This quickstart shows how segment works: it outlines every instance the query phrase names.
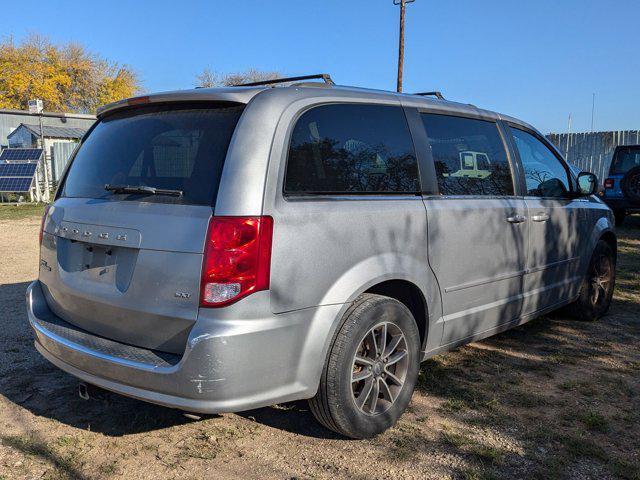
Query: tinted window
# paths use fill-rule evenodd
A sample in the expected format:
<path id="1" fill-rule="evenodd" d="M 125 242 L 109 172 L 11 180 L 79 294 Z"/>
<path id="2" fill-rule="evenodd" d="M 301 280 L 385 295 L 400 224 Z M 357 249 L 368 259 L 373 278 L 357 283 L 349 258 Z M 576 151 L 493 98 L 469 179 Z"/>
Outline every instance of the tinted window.
<path id="1" fill-rule="evenodd" d="M 411 138 L 403 111 L 400 107 L 372 105 L 334 104 L 313 108 L 302 115 L 295 125 L 290 145 L 285 184 L 285 193 L 415 193 L 419 191 L 418 168 Z"/>
<path id="2" fill-rule="evenodd" d="M 640 166 L 640 147 L 628 147 L 626 148 L 618 149 L 612 163 L 610 170 L 610 174 L 623 174 L 635 167 Z"/>
<path id="3" fill-rule="evenodd" d="M 423 114 L 422 117 L 427 133 L 435 166 L 440 193 L 444 195 L 513 195 L 514 191 L 511 172 L 505 149 L 496 124 L 492 122 L 451 116 L 431 114 Z"/>
<path id="4" fill-rule="evenodd" d="M 80 147 L 67 175 L 62 193 L 66 197 L 103 198 L 201 204 L 209 205 L 213 203 L 230 139 L 242 110 L 242 106 L 209 107 L 205 108 L 186 105 L 177 105 L 172 107 L 162 106 L 143 107 L 111 115 L 100 121 Z M 114 193 L 105 191 L 106 184 L 117 185 L 144 186 L 183 191 L 183 197 L 172 197 L 159 195 Z"/>
<path id="5" fill-rule="evenodd" d="M 527 195 L 531 196 L 552 197 L 564 197 L 569 191 L 569 181 L 567 172 L 563 165 L 548 147 L 533 135 L 518 129 L 510 128 L 523 166 L 526 184 Z"/>

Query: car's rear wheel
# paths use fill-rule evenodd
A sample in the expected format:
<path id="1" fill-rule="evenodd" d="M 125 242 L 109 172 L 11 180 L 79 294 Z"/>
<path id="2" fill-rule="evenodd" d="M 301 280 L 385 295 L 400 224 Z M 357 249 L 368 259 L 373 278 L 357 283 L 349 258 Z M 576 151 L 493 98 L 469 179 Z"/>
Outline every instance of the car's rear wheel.
<path id="1" fill-rule="evenodd" d="M 374 436 L 393 426 L 406 408 L 411 398 L 417 379 L 420 360 L 420 338 L 417 326 L 411 313 L 405 305 L 391 298 L 372 294 L 363 294 L 347 311 L 330 348 L 323 371 L 318 392 L 310 402 L 311 409 L 316 418 L 326 427 L 343 435 L 354 438 L 366 438 Z"/>
<path id="2" fill-rule="evenodd" d="M 601 240 L 597 243 L 592 255 L 587 273 L 583 281 L 578 299 L 574 303 L 569 306 L 569 313 L 574 317 L 581 320 L 593 321 L 598 319 L 605 315 L 610 306 L 615 285 L 615 276 L 616 258 L 611 246 L 606 242 Z"/>

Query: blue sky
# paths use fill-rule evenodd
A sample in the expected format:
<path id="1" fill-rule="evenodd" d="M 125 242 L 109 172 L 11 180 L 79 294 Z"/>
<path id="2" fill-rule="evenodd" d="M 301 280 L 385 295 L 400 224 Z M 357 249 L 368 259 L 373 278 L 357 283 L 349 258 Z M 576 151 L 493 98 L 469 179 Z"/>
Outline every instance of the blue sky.
<path id="1" fill-rule="evenodd" d="M 405 74 L 405 92 L 440 89 L 447 98 L 514 115 L 532 123 L 544 132 L 566 130 L 569 112 L 573 117 L 572 131 L 590 130 L 592 93 L 596 94 L 595 129 L 640 129 L 640 2 L 636 0 L 539 0 L 535 1 L 477 0 L 418 0 L 407 6 Z M 225 73 L 254 67 L 294 75 L 328 71 L 338 83 L 394 90 L 396 73 L 398 8 L 389 0 L 261 1 L 257 0 L 199 1 L 182 0 L 128 1 L 0 1 L 0 6 L 0 34 L 19 40 L 31 32 L 45 34 L 55 42 L 77 41 L 106 58 L 132 66 L 140 75 L 145 89 L 149 92 L 194 87 L 196 74 L 206 67 Z"/>

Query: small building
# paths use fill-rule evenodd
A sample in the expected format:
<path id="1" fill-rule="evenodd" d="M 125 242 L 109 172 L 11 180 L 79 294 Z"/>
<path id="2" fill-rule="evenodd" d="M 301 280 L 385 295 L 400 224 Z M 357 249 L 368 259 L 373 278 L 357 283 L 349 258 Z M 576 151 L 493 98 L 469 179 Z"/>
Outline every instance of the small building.
<path id="1" fill-rule="evenodd" d="M 0 149 L 8 147 L 8 136 L 21 124 L 39 126 L 41 118 L 43 126 L 81 128 L 87 130 L 95 123 L 96 119 L 95 115 L 84 114 L 53 112 L 46 111 L 41 114 L 32 114 L 27 111 L 11 109 L 0 109 Z"/>
<path id="2" fill-rule="evenodd" d="M 23 149 L 33 149 L 42 148 L 45 152 L 39 159 L 31 193 L 32 197 L 39 201 L 49 199 L 49 193 L 57 184 L 68 160 L 80 139 L 89 128 L 95 123 L 96 119 L 95 115 L 70 113 L 45 112 L 33 114 L 28 111 L 9 109 L 0 109 L 0 151 Z M 41 132 L 45 142 L 41 141 Z M 11 158 L 12 152 L 6 153 Z M 39 132 L 42 124 L 43 131 Z"/>
<path id="3" fill-rule="evenodd" d="M 22 123 L 14 130 L 7 137 L 9 148 L 35 148 L 39 147 L 40 139 L 44 137 L 44 148 L 48 153 L 55 142 L 70 143 L 75 143 L 79 141 L 87 130 L 86 128 L 74 127 L 43 125 L 41 134 L 39 125 L 34 125 Z"/>

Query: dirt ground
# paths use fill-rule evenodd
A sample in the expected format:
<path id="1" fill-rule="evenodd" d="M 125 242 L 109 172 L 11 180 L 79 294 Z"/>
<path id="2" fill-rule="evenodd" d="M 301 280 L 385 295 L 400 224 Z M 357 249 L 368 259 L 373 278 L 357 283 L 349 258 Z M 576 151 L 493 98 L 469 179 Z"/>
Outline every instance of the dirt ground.
<path id="1" fill-rule="evenodd" d="M 36 275 L 38 216 L 0 216 L 0 479 L 26 478 L 282 478 L 459 478 L 476 479 L 505 478 L 640 479 L 640 218 L 630 218 L 629 226 L 621 231 L 617 294 L 609 315 L 600 322 L 586 323 L 569 320 L 560 315 L 539 319 L 514 330 L 431 359 L 423 365 L 419 385 L 409 409 L 395 428 L 370 441 L 345 440 L 318 426 L 304 401 L 236 414 L 226 414 L 200 421 L 188 420 L 178 412 L 108 393 L 86 402 L 77 396 L 77 380 L 48 364 L 35 352 L 24 309 L 24 290 Z"/>

